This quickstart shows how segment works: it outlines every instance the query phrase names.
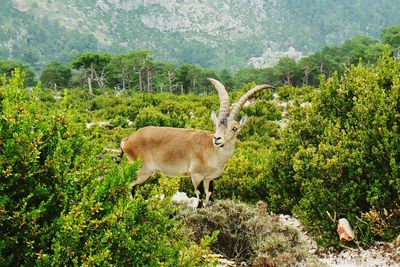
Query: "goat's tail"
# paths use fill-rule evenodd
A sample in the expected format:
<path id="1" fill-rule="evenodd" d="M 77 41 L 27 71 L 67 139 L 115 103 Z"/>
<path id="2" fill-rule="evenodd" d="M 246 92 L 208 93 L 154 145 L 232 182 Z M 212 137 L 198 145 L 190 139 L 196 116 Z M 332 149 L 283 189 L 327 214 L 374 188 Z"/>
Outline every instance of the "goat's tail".
<path id="1" fill-rule="evenodd" d="M 117 163 L 120 164 L 123 158 L 124 152 L 122 148 L 120 148 L 120 154 L 118 156 Z"/>
<path id="2" fill-rule="evenodd" d="M 124 146 L 124 144 L 126 140 L 124 139 L 123 139 L 120 144 L 120 153 L 118 157 L 119 158 L 118 163 L 118 164 L 121 163 L 123 156 L 125 153 L 123 148 Z"/>

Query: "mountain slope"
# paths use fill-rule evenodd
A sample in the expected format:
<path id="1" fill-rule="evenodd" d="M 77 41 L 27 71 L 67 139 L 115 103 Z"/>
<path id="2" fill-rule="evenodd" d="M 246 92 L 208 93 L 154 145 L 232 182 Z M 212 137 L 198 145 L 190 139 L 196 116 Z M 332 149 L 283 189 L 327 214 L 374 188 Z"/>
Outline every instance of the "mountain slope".
<path id="1" fill-rule="evenodd" d="M 74 55 L 83 50 L 108 50 L 114 53 L 135 49 L 151 49 L 158 59 L 181 63 L 185 62 L 198 64 L 219 69 L 223 67 L 232 68 L 244 65 L 249 58 L 261 54 L 266 47 L 284 50 L 291 46 L 305 53 L 314 51 L 328 44 L 338 44 L 356 34 L 367 34 L 376 37 L 383 27 L 400 23 L 400 17 L 396 12 L 400 7 L 400 1 L 383 0 L 379 1 L 364 0 L 352 1 L 339 0 L 334 2 L 311 0 L 300 1 L 286 0 L 256 0 L 252 1 L 226 0 L 94 0 L 69 0 L 65 1 L 47 0 L 4 0 L 0 12 L 0 58 L 17 58 L 30 63 L 37 69 L 54 59 L 66 62 Z"/>

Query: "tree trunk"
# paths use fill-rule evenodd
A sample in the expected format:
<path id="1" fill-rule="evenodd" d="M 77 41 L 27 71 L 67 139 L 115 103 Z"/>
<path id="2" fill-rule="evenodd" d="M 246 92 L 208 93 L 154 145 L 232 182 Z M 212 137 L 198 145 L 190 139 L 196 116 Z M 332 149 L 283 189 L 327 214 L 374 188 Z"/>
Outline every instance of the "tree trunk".
<path id="1" fill-rule="evenodd" d="M 286 73 L 285 76 L 286 80 L 285 78 L 285 85 L 287 85 L 291 84 L 291 74 L 290 73 Z"/>
<path id="2" fill-rule="evenodd" d="M 105 87 L 105 83 L 107 83 L 105 76 L 106 77 L 105 67 L 103 67 L 103 69 L 99 72 L 93 69 L 92 72 L 93 72 L 95 77 L 94 79 L 97 83 L 100 88 L 104 88 Z"/>
<path id="3" fill-rule="evenodd" d="M 142 79 L 141 68 L 138 73 L 139 77 L 139 90 L 142 91 L 143 91 L 143 83 Z"/>
<path id="4" fill-rule="evenodd" d="M 93 64 L 91 64 L 89 69 L 88 82 L 89 94 L 92 95 L 93 95 L 92 85 L 92 81 L 94 76 L 94 71 Z"/>
<path id="5" fill-rule="evenodd" d="M 92 95 L 93 95 L 92 86 L 92 84 L 91 77 L 88 77 L 88 82 L 89 94 Z"/>
<path id="6" fill-rule="evenodd" d="M 306 67 L 305 65 L 304 72 L 303 85 L 308 85 L 309 74 L 311 73 L 311 68 L 307 65 Z"/>
<path id="7" fill-rule="evenodd" d="M 196 86 L 196 80 L 194 77 L 192 82 L 193 86 L 193 92 L 195 92 Z M 190 92 L 190 91 L 189 90 L 189 92 Z"/>
<path id="8" fill-rule="evenodd" d="M 125 91 L 126 90 L 126 86 L 125 77 L 123 77 L 122 80 L 122 90 Z"/>
<path id="9" fill-rule="evenodd" d="M 147 76 L 147 92 L 150 93 L 152 92 L 152 88 L 151 73 L 152 75 L 151 70 L 151 66 L 149 65 L 146 66 Z"/>
<path id="10" fill-rule="evenodd" d="M 169 89 L 170 93 L 173 93 L 172 78 L 172 73 L 169 69 L 168 74 Z"/>

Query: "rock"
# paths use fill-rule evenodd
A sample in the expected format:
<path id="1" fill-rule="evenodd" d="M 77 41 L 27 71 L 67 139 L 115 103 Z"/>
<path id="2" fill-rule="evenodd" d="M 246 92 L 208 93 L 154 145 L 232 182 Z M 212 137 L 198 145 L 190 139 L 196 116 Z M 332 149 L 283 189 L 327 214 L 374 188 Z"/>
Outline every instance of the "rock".
<path id="1" fill-rule="evenodd" d="M 343 218 L 342 217 L 339 221 L 337 229 L 337 231 L 339 235 L 340 241 L 344 242 L 348 242 L 353 240 L 355 237 L 354 232 L 350 225 L 350 224 L 347 219 Z"/>
<path id="2" fill-rule="evenodd" d="M 267 47 L 263 54 L 259 57 L 254 57 L 249 59 L 248 64 L 253 67 L 258 69 L 261 68 L 273 67 L 274 66 L 278 63 L 280 59 L 284 57 L 288 57 L 294 59 L 298 63 L 303 56 L 303 53 L 298 51 L 297 51 L 292 47 L 289 48 L 288 51 L 276 51 L 272 48 L 271 47 Z"/>
<path id="3" fill-rule="evenodd" d="M 182 204 L 187 208 L 189 208 L 196 209 L 198 205 L 197 200 L 197 198 L 193 197 L 189 198 L 185 192 L 176 192 L 172 197 L 172 202 L 176 204 Z"/>
<path id="4" fill-rule="evenodd" d="M 88 129 L 95 125 L 99 126 L 100 127 L 104 127 L 108 129 L 111 129 L 116 127 L 112 125 L 107 121 L 101 121 L 99 122 L 92 122 L 86 123 L 86 129 Z"/>

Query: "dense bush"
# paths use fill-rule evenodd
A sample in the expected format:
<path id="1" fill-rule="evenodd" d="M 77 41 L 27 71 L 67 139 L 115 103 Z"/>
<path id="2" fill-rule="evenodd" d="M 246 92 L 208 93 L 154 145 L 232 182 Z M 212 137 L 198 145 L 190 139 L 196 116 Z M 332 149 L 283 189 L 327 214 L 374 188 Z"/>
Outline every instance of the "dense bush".
<path id="1" fill-rule="evenodd" d="M 176 266 L 181 265 L 190 266 L 198 264 L 204 249 L 187 240 L 184 228 L 180 223 L 170 218 L 173 211 L 168 203 L 171 195 L 177 188 L 178 183 L 160 181 L 161 185 L 154 188 L 147 201 L 139 195 L 132 201 L 127 197 L 126 186 L 134 177 L 140 163 L 128 165 L 125 161 L 118 167 L 103 151 L 96 141 L 90 141 L 90 137 L 83 124 L 74 122 L 76 115 L 72 110 L 66 111 L 68 97 L 50 110 L 38 98 L 37 88 L 30 91 L 24 90 L 20 72 L 16 71 L 13 77 L 0 88 L 0 232 L 2 237 L 0 243 L 0 261 L 2 266 L 33 265 L 95 265 Z M 162 202 L 156 195 L 163 193 L 167 198 Z"/>
<path id="2" fill-rule="evenodd" d="M 51 253 L 43 259 L 44 263 L 73 265 L 78 264 L 114 265 L 157 266 L 161 265 L 170 266 L 185 265 L 189 266 L 194 265 L 200 261 L 201 257 L 206 251 L 188 240 L 183 227 L 175 220 L 169 218 L 174 211 L 169 204 L 170 198 L 177 188 L 178 183 L 171 183 L 170 179 L 161 180 L 162 188 L 154 187 L 147 199 L 142 198 L 140 190 L 133 201 L 127 197 L 126 185 L 134 176 L 139 164 L 125 166 L 115 169 L 100 179 L 96 179 L 82 190 L 80 201 L 67 212 L 61 215 L 58 222 L 59 227 L 52 242 Z M 158 198 L 161 193 L 168 197 L 162 201 Z"/>
<path id="3" fill-rule="evenodd" d="M 272 168 L 275 177 L 276 185 L 270 192 L 276 195 L 280 192 L 285 195 L 283 205 L 276 206 L 277 210 L 285 210 L 293 208 L 321 244 L 332 245 L 337 243 L 335 231 L 337 220 L 342 217 L 346 217 L 354 228 L 358 243 L 368 244 L 375 240 L 391 240 L 400 233 L 400 221 L 394 218 L 399 215 L 400 192 L 400 120 L 399 116 L 400 108 L 400 63 L 394 61 L 387 52 L 376 67 L 354 66 L 346 70 L 342 78 L 334 76 L 322 82 L 317 94 L 313 98 L 312 105 L 302 107 L 296 104 L 290 112 L 291 120 L 276 148 Z M 278 199 L 271 199 L 271 203 L 278 203 Z"/>
<path id="4" fill-rule="evenodd" d="M 279 96 L 279 100 L 285 101 L 294 100 L 298 100 L 309 101 L 312 94 L 315 90 L 315 88 L 314 87 L 306 86 L 301 87 L 287 86 L 283 86 L 279 88 L 278 88 L 277 92 Z"/>
<path id="5" fill-rule="evenodd" d="M 242 142 L 244 143 L 239 143 L 234 155 L 229 161 L 221 178 L 215 181 L 215 190 L 213 197 L 225 199 L 226 198 L 239 200 L 254 203 L 260 200 L 266 200 L 268 194 L 265 185 L 268 180 L 268 160 L 270 151 L 263 146 L 255 142 Z"/>

